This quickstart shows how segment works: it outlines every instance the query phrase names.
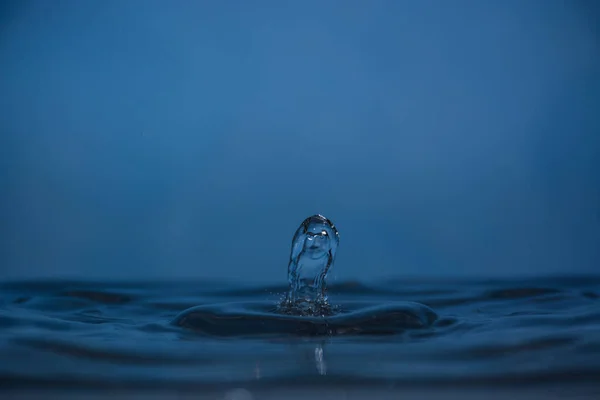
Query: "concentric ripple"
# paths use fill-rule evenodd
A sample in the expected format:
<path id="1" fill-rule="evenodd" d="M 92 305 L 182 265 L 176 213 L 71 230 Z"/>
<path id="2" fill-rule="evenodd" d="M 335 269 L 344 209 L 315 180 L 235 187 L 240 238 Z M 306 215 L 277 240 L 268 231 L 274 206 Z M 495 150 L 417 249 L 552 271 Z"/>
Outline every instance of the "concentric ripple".
<path id="1" fill-rule="evenodd" d="M 241 302 L 199 306 L 186 310 L 175 318 L 173 322 L 175 325 L 193 330 L 203 334 L 219 336 L 237 336 L 277 334 L 310 336 L 356 334 L 398 334 L 408 329 L 416 329 L 430 327 L 438 318 L 433 310 L 419 303 L 405 302 L 397 302 L 386 304 L 371 302 L 346 302 L 332 309 L 336 312 L 331 315 L 318 316 L 281 314 L 271 302 Z"/>

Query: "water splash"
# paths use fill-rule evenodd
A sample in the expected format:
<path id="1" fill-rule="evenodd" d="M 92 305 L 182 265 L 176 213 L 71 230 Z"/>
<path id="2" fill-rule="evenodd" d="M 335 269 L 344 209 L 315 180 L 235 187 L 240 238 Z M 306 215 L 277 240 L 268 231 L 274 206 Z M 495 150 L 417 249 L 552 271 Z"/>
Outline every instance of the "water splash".
<path id="1" fill-rule="evenodd" d="M 437 320 L 437 315 L 429 307 L 419 303 L 407 302 L 346 301 L 336 306 L 331 306 L 328 301 L 326 280 L 329 269 L 333 266 L 339 242 L 339 234 L 332 222 L 322 215 L 314 215 L 305 219 L 294 234 L 288 268 L 289 289 L 284 299 L 277 304 L 267 301 L 249 301 L 220 304 L 204 304 L 184 310 L 171 323 L 206 335 L 222 336 L 271 335 L 275 334 L 309 336 L 355 335 L 374 335 L 402 333 L 407 329 L 421 329 L 429 327 Z M 319 373 L 326 374 L 326 369 L 322 350 L 316 349 L 315 356 Z"/>
<path id="2" fill-rule="evenodd" d="M 284 300 L 280 306 L 280 311 L 290 314 L 309 315 L 330 315 L 332 311 L 327 299 L 327 286 L 326 281 L 327 273 L 334 263 L 339 240 L 339 234 L 333 223 L 323 215 L 317 214 L 305 219 L 296 231 L 293 238 L 288 271 L 289 290 Z"/>

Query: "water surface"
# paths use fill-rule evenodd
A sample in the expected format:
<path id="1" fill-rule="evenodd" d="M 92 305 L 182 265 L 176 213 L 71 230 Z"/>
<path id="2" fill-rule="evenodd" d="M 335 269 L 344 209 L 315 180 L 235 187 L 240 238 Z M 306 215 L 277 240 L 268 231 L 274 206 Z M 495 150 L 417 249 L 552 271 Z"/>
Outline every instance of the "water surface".
<path id="1" fill-rule="evenodd" d="M 46 281 L 4 282 L 0 286 L 0 387 L 4 389 L 61 388 L 98 389 L 102 388 L 165 389 L 251 388 L 320 385 L 373 385 L 384 388 L 420 385 L 431 387 L 487 385 L 597 385 L 600 377 L 600 277 L 552 277 L 532 280 L 431 280 L 389 279 L 378 282 L 330 283 L 329 298 L 332 305 L 365 302 L 384 305 L 395 302 L 418 302 L 430 307 L 438 316 L 432 326 L 414 326 L 378 334 L 337 334 L 246 329 L 240 322 L 226 335 L 210 335 L 175 325 L 171 322 L 184 310 L 199 305 L 262 302 L 276 306 L 286 294 L 287 286 L 263 287 L 232 283 L 199 282 L 137 283 Z"/>

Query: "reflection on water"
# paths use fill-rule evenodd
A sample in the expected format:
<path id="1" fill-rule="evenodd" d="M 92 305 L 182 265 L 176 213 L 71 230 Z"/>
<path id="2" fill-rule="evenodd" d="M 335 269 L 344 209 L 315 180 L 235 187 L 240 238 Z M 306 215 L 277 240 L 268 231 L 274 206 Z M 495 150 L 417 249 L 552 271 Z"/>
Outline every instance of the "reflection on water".
<path id="1" fill-rule="evenodd" d="M 317 346 L 314 351 L 315 357 L 315 361 L 317 369 L 320 375 L 325 375 L 327 371 L 326 368 L 326 363 L 323 354 L 323 347 L 319 346 Z"/>
<path id="2" fill-rule="evenodd" d="M 237 389 L 230 390 L 225 393 L 224 400 L 254 400 L 254 398 L 251 393 L 248 390 L 240 388 L 235 388 Z"/>

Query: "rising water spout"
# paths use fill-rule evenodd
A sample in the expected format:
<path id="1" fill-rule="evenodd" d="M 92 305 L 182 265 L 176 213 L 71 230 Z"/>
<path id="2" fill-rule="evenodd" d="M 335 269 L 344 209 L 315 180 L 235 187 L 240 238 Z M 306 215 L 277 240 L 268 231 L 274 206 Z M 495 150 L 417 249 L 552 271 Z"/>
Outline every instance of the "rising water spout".
<path id="1" fill-rule="evenodd" d="M 292 241 L 292 245 L 288 271 L 289 291 L 282 306 L 285 312 L 307 314 L 323 314 L 328 312 L 326 276 L 334 262 L 339 240 L 339 233 L 331 221 L 322 215 L 314 215 L 305 219 L 296 231 Z"/>

